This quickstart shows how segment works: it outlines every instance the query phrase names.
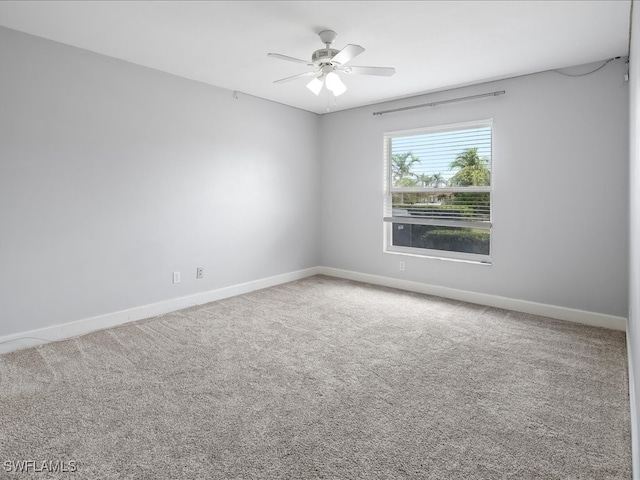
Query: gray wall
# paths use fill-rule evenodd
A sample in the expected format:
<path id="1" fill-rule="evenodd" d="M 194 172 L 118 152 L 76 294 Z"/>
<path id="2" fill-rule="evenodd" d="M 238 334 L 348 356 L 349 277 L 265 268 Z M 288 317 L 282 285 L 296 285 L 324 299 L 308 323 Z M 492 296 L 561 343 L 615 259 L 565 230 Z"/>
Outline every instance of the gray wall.
<path id="1" fill-rule="evenodd" d="M 633 26 L 630 59 L 630 203 L 630 268 L 628 325 L 627 340 L 629 355 L 629 365 L 631 396 L 634 467 L 634 478 L 640 478 L 640 443 L 638 423 L 640 416 L 640 276 L 640 26 L 640 10 L 636 8 L 633 12 L 632 22 Z"/>
<path id="2" fill-rule="evenodd" d="M 628 280 L 628 85 L 624 82 L 625 65 L 623 59 L 612 62 L 598 72 L 586 76 L 570 77 L 548 72 L 378 105 L 321 116 L 321 265 L 330 267 L 612 315 L 627 318 Z M 493 176 L 494 194 L 493 265 L 489 266 L 383 253 L 382 213 L 383 203 L 383 132 L 426 127 L 488 118 L 494 119 Z M 371 115 L 375 111 L 488 92 L 506 89 L 506 95 L 378 116 Z M 568 69 L 565 73 L 580 74 L 596 67 L 592 65 Z M 401 259 L 406 265 L 406 271 L 398 271 Z"/>
<path id="3" fill-rule="evenodd" d="M 227 91 L 9 30 L 0 27 L 0 290 L 2 309 L 0 336 L 58 324 L 320 265 L 625 317 L 628 301 L 628 92 L 622 59 L 591 75 L 572 78 L 550 72 L 320 116 L 240 94 L 237 100 Z M 487 118 L 494 119 L 494 229 L 492 266 L 393 255 L 382 253 L 382 136 L 383 132 Z M 372 111 L 500 89 L 508 91 L 504 96 L 374 117 Z M 182 271 L 182 283 L 171 285 L 171 271 Z M 195 280 L 195 267 L 205 266 L 205 279 Z M 407 264 L 404 273 L 397 268 L 401 259 Z"/>
<path id="4" fill-rule="evenodd" d="M 318 116 L 241 94 L 235 100 L 231 92 L 6 29 L 0 30 L 0 336 L 63 323 L 302 269 L 317 266 L 318 188 L 317 134 Z M 172 285 L 172 271 L 181 271 L 182 283 Z M 205 267 L 205 279 L 195 280 L 196 266 Z"/>

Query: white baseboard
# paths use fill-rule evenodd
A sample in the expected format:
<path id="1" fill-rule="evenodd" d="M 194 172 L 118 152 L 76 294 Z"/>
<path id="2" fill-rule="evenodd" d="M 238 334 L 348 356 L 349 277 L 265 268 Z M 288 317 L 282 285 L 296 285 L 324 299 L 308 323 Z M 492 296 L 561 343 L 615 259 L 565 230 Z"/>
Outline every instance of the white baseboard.
<path id="1" fill-rule="evenodd" d="M 537 315 L 622 331 L 626 331 L 626 318 L 619 317 L 485 294 L 403 280 L 327 267 L 314 267 L 240 284 L 111 313 L 79 320 L 72 322 L 18 333 L 0 337 L 0 354 L 64 339 L 119 325 L 160 315 L 192 306 L 211 302 L 320 274 L 431 295 Z"/>
<path id="2" fill-rule="evenodd" d="M 541 316 L 578 323 L 622 331 L 626 331 L 627 318 L 551 305 L 468 291 L 381 276 L 356 272 L 328 267 L 318 267 L 319 274 L 409 291 L 442 297 L 477 304 Z"/>
<path id="3" fill-rule="evenodd" d="M 636 480 L 640 479 L 640 456 L 638 440 L 638 436 L 640 432 L 638 424 L 638 418 L 636 412 L 637 401 L 635 393 L 634 380 L 634 362 L 633 360 L 635 352 L 633 350 L 633 345 L 630 341 L 628 324 L 627 327 L 627 362 L 628 366 L 629 392 L 630 413 L 631 433 L 632 468 L 632 478 Z"/>
<path id="4" fill-rule="evenodd" d="M 265 278 L 249 282 L 142 306 L 67 323 L 18 333 L 0 337 L 0 354 L 64 339 L 123 324 L 134 321 L 153 317 L 193 306 L 207 303 L 247 293 L 312 276 L 318 274 L 318 268 L 315 267 Z"/>

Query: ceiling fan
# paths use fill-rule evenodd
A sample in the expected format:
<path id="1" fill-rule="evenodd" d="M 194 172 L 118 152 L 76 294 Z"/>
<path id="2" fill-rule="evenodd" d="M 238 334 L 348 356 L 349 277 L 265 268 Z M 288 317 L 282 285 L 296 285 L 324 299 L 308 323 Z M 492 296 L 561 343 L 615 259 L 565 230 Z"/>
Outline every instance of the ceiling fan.
<path id="1" fill-rule="evenodd" d="M 335 97 L 340 95 L 346 91 L 346 87 L 337 73 L 385 76 L 390 76 L 395 73 L 395 69 L 390 67 L 348 66 L 346 64 L 366 50 L 359 45 L 349 44 L 341 50 L 330 48 L 337 35 L 333 30 L 324 30 L 319 33 L 321 41 L 325 44 L 325 48 L 314 51 L 311 57 L 311 62 L 301 59 L 275 53 L 269 53 L 268 56 L 306 65 L 312 67 L 311 71 L 274 81 L 274 83 L 283 83 L 305 77 L 313 77 L 307 86 L 315 95 L 319 95 L 324 85 Z"/>

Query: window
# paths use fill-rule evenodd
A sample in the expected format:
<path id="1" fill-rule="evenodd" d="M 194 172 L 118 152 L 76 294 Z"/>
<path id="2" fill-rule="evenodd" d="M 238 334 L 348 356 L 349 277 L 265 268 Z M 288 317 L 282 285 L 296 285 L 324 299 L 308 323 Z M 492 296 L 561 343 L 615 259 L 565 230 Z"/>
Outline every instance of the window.
<path id="1" fill-rule="evenodd" d="M 491 243 L 491 179 L 492 131 L 491 120 L 486 121 L 386 134 L 385 143 L 386 198 L 384 215 L 385 251 L 435 257 L 458 259 L 490 263 Z"/>

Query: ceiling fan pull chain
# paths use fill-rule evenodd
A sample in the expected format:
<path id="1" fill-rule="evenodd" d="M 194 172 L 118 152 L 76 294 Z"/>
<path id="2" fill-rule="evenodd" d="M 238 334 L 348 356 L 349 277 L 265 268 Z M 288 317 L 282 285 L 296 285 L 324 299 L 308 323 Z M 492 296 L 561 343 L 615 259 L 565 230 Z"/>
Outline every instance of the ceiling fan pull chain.
<path id="1" fill-rule="evenodd" d="M 331 110 L 331 101 L 333 98 L 333 107 L 337 107 L 337 96 L 332 92 L 328 89 L 326 93 L 327 103 L 326 112 L 330 112 Z"/>

